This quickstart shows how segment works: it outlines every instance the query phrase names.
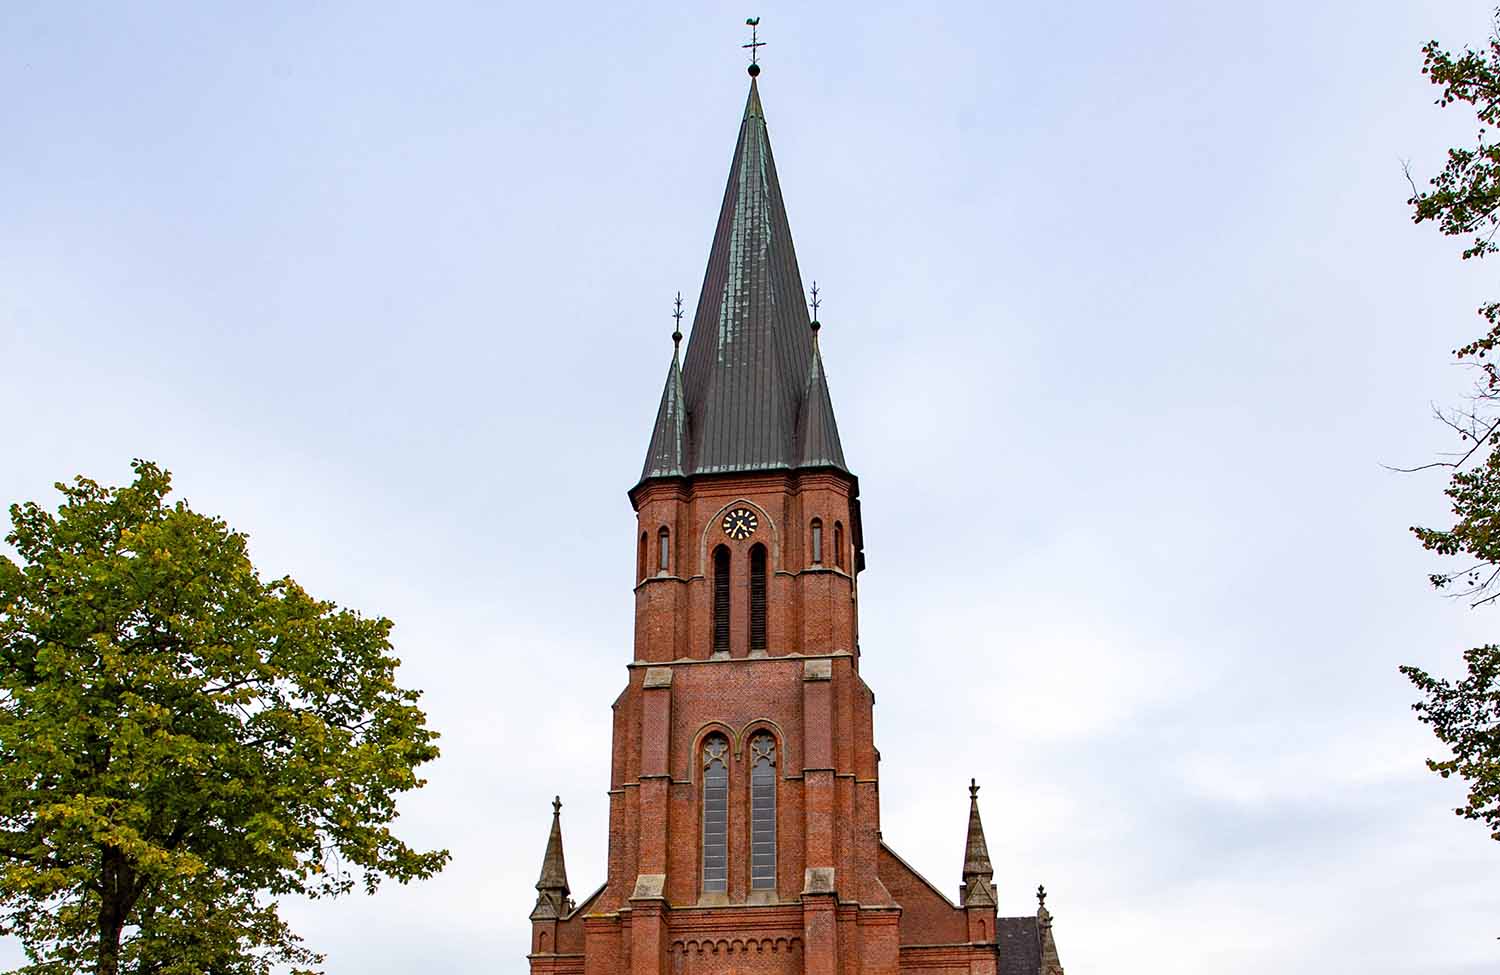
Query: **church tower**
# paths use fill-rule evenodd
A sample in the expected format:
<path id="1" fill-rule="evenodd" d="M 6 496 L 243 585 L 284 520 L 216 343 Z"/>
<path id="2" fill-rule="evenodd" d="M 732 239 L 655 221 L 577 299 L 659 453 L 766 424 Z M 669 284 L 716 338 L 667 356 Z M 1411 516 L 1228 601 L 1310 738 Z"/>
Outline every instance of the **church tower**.
<path id="1" fill-rule="evenodd" d="M 1045 906 L 1033 917 L 997 918 L 994 876 L 980 818 L 977 785 L 972 784 L 958 903 L 951 901 L 880 841 L 878 756 L 873 737 L 873 694 L 859 674 L 858 577 L 864 565 L 858 482 L 845 460 L 818 341 L 819 322 L 809 317 L 753 65 L 749 91 L 687 349 L 678 333 L 640 479 L 628 494 L 636 514 L 634 651 L 625 688 L 614 704 L 607 880 L 577 904 L 569 896 L 557 803 L 537 888 L 529 962 L 532 975 L 749 975 L 891 975 L 914 970 L 972 975 L 1062 975 Z"/>

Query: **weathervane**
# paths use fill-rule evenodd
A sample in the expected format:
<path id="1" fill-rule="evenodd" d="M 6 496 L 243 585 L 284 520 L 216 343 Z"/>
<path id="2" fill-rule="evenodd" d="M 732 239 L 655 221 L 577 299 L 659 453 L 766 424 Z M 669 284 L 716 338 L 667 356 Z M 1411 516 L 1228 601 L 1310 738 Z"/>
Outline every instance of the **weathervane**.
<path id="1" fill-rule="evenodd" d="M 683 316 L 681 292 L 679 290 L 675 299 L 673 316 L 674 320 L 674 332 L 672 336 L 675 348 L 679 344 L 683 336 L 680 330 L 680 323 Z"/>
<path id="2" fill-rule="evenodd" d="M 747 48 L 751 50 L 751 61 L 748 71 L 752 78 L 756 77 L 761 72 L 758 63 L 758 47 L 765 46 L 765 42 L 759 42 L 757 30 L 760 20 L 759 16 L 746 19 L 746 25 L 752 28 L 752 39 L 750 43 L 742 45 L 742 48 Z"/>

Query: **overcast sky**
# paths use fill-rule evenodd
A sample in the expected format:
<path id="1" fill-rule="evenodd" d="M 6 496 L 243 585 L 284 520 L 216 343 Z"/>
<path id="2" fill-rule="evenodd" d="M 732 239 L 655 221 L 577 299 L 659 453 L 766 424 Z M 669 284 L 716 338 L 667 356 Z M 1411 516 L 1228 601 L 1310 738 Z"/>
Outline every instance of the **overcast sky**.
<path id="1" fill-rule="evenodd" d="M 284 911 L 336 974 L 521 972 L 553 793 L 562 794 L 569 880 L 580 899 L 604 880 L 610 712 L 631 655 L 633 516 L 625 494 L 638 474 L 670 352 L 672 294 L 696 300 L 745 94 L 743 17 L 763 17 L 763 98 L 804 278 L 823 289 L 823 351 L 846 453 L 861 482 L 869 566 L 861 581 L 863 673 L 876 692 L 885 840 L 953 897 L 960 879 L 969 776 L 978 777 L 1002 913 L 1029 914 L 1044 881 L 1065 966 L 1081 973 L 1494 972 L 1500 965 L 1500 844 L 1452 813 L 1464 790 L 1424 770 L 1437 742 L 1412 714 L 1401 662 L 1456 673 L 1463 648 L 1493 639 L 1498 618 L 1432 594 L 1424 578 L 1434 566 L 1405 528 L 1443 519 L 1442 476 L 1388 473 L 1452 447 L 1428 405 L 1457 402 L 1470 380 L 1448 353 L 1480 327 L 1473 307 L 1500 294 L 1495 267 L 1460 263 L 1457 244 L 1409 223 L 1402 160 L 1427 177 L 1473 128 L 1459 109 L 1440 111 L 1420 70 L 1423 41 L 1483 42 L 1487 2 L 1043 3 L 675 4 L 63 4 L 0 4 L 0 500 L 57 502 L 51 483 L 78 473 L 122 484 L 133 456 L 164 464 L 189 502 L 245 531 L 265 575 L 292 574 L 316 595 L 394 619 L 403 683 L 421 688 L 445 753 L 399 823 L 411 843 L 451 847 L 454 863 L 434 881 Z"/>

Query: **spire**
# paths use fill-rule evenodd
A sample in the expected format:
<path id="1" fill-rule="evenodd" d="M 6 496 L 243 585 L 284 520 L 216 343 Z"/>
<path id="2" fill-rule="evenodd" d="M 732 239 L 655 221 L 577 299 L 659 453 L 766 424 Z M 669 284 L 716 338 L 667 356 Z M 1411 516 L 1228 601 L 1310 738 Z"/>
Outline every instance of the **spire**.
<path id="1" fill-rule="evenodd" d="M 757 81 L 752 77 L 729 175 L 686 352 L 669 377 L 641 479 L 724 472 L 788 469 L 810 463 L 845 468 L 821 362 L 817 359 L 791 234 L 772 154 Z"/>
<path id="2" fill-rule="evenodd" d="M 978 788 L 976 780 L 971 779 L 970 791 L 970 806 L 963 871 L 963 881 L 960 900 L 963 907 L 996 907 L 993 889 L 993 870 L 989 856 L 977 801 Z"/>
<path id="3" fill-rule="evenodd" d="M 566 876 L 560 821 L 561 797 L 555 797 L 553 803 L 553 820 L 539 879 L 535 886 L 538 891 L 537 902 L 530 916 L 533 921 L 563 918 L 571 908 L 571 901 L 567 898 L 570 891 Z"/>
<path id="4" fill-rule="evenodd" d="M 820 351 L 818 336 L 821 326 L 816 316 L 819 303 L 817 286 L 815 281 L 812 291 L 813 319 L 810 324 L 812 335 L 812 355 L 797 426 L 799 443 L 796 466 L 805 468 L 830 466 L 847 470 L 842 450 Z"/>
<path id="5" fill-rule="evenodd" d="M 1065 975 L 1052 933 L 1052 917 L 1045 904 L 1046 896 L 1045 886 L 1039 885 L 1037 892 L 1038 899 L 1037 926 L 1040 952 L 1039 975 Z"/>
<path id="6" fill-rule="evenodd" d="M 687 471 L 687 413 L 678 351 L 682 337 L 680 330 L 681 310 L 681 295 L 679 291 L 676 300 L 674 314 L 677 323 L 673 335 L 674 350 L 641 477 L 642 481 L 656 477 L 683 477 Z"/>

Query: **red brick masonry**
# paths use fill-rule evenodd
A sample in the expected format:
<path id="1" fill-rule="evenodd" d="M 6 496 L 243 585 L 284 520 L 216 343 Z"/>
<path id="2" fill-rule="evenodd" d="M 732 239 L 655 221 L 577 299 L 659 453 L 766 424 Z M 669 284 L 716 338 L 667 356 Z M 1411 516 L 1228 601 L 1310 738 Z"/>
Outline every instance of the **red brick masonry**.
<path id="1" fill-rule="evenodd" d="M 899 972 L 1005 975 L 1042 969 L 1042 938 L 1035 919 L 997 919 L 989 884 L 987 852 L 963 906 L 956 906 L 879 841 L 879 755 L 873 740 L 873 694 L 859 675 L 856 554 L 861 548 L 856 481 L 839 470 L 712 475 L 644 483 L 631 495 L 638 514 L 635 649 L 627 686 L 614 705 L 607 882 L 577 906 L 568 900 L 559 833 L 555 829 L 533 918 L 532 975 L 700 975 L 777 973 L 819 975 L 895 975 Z M 729 741 L 728 891 L 706 893 L 701 882 L 703 741 L 716 732 Z M 776 889 L 750 889 L 750 736 L 768 731 L 776 740 Z M 729 548 L 732 580 L 728 653 L 713 654 L 712 552 L 719 544 Z M 749 564 L 752 545 L 767 548 L 766 649 L 750 650 Z M 721 529 L 724 514 L 740 507 L 755 512 L 758 527 L 747 539 L 730 540 Z M 811 524 L 822 522 L 822 561 L 812 562 Z M 668 530 L 668 565 L 659 570 L 658 538 Z"/>

